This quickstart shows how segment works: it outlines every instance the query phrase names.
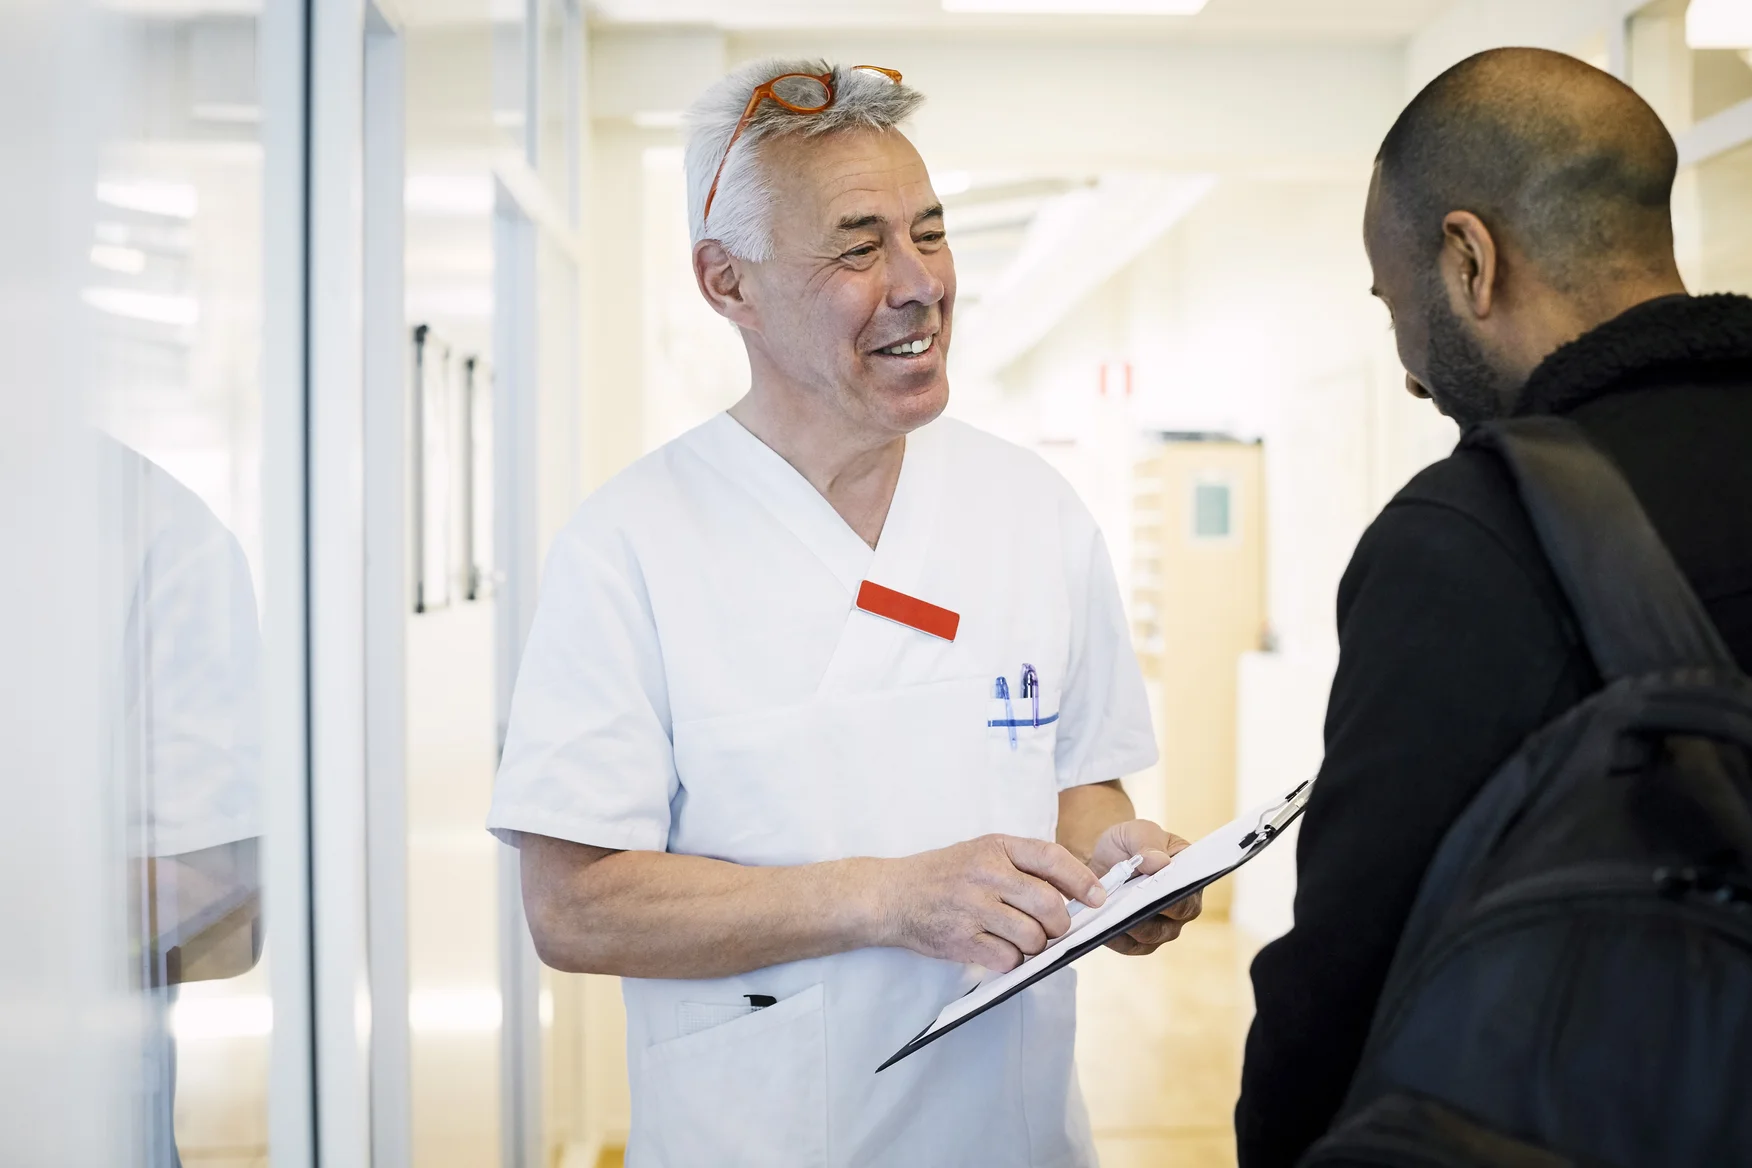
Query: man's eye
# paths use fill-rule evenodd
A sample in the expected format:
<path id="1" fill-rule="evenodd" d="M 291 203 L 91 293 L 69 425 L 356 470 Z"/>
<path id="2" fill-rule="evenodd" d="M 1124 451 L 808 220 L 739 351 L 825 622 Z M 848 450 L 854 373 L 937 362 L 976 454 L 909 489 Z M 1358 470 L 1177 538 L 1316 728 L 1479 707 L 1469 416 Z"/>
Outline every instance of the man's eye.
<path id="1" fill-rule="evenodd" d="M 924 243 L 938 243 L 944 241 L 946 237 L 946 233 L 942 231 L 923 233 L 919 238 L 919 242 Z"/>
<path id="2" fill-rule="evenodd" d="M 874 254 L 877 247 L 873 244 L 866 244 L 848 251 L 845 255 L 848 258 L 864 258 Z"/>

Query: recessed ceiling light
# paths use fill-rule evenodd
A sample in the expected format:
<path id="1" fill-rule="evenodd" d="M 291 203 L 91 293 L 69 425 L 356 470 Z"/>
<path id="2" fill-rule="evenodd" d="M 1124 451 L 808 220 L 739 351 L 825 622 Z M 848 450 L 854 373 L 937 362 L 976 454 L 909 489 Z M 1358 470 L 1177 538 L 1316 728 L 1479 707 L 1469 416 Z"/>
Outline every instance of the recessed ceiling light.
<path id="1" fill-rule="evenodd" d="M 1107 16 L 1187 16 L 1197 14 L 1205 7 L 1207 0 L 942 0 L 943 9 L 948 12 L 1029 15 Z"/>
<path id="2" fill-rule="evenodd" d="M 95 266 L 127 275 L 137 275 L 144 271 L 146 264 L 146 256 L 144 252 L 135 248 L 99 243 L 93 245 L 90 251 L 90 261 Z"/>
<path id="3" fill-rule="evenodd" d="M 199 200 L 197 189 L 188 184 L 147 180 L 118 180 L 114 181 L 101 181 L 96 184 L 96 197 L 98 201 L 113 207 L 172 218 L 193 219 L 198 210 Z"/>
<path id="4" fill-rule="evenodd" d="M 1692 0 L 1686 12 L 1686 43 L 1692 49 L 1752 49 L 1752 4 L 1742 0 Z"/>
<path id="5" fill-rule="evenodd" d="M 404 202 L 407 210 L 420 215 L 469 217 L 489 215 L 494 211 L 496 199 L 492 176 L 481 174 L 414 174 L 407 175 L 404 188 Z"/>
<path id="6" fill-rule="evenodd" d="M 197 324 L 200 318 L 199 304 L 194 298 L 109 287 L 90 287 L 83 290 L 82 299 L 91 307 L 113 315 L 159 324 L 189 326 Z"/>

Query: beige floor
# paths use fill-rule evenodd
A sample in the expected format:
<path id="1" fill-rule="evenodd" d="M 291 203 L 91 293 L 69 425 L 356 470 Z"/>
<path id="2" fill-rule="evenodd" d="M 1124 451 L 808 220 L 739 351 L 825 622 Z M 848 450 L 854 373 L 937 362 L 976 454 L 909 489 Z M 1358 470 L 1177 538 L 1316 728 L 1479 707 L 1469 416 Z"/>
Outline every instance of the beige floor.
<path id="1" fill-rule="evenodd" d="M 1231 1116 L 1238 1089 L 1241 1052 L 1253 1005 L 1245 970 L 1255 947 L 1245 935 L 1226 922 L 1203 921 L 1188 929 L 1180 939 L 1148 958 L 1125 958 L 1104 950 L 1080 961 L 1078 1062 L 1080 1075 L 1103 1168 L 1218 1168 L 1235 1164 Z"/>
<path id="2" fill-rule="evenodd" d="M 1104 950 L 1079 962 L 1079 1072 L 1103 1168 L 1231 1168 L 1236 1163 L 1231 1118 L 1238 1088 L 1242 1046 L 1253 1009 L 1246 969 L 1257 946 L 1227 922 L 1203 921 L 1151 958 L 1125 958 Z M 597 1168 L 620 1168 L 619 1151 L 604 1154 Z"/>

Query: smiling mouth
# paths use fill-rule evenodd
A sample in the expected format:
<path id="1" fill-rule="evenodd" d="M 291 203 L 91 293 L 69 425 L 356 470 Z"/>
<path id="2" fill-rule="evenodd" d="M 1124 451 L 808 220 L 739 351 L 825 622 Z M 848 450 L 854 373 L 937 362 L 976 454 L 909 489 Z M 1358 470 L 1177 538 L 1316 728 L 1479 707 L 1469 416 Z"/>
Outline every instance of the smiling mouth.
<path id="1" fill-rule="evenodd" d="M 903 342 L 889 347 L 877 350 L 877 354 L 900 357 L 906 357 L 917 356 L 929 351 L 934 347 L 935 334 L 926 337 L 915 340 Z"/>

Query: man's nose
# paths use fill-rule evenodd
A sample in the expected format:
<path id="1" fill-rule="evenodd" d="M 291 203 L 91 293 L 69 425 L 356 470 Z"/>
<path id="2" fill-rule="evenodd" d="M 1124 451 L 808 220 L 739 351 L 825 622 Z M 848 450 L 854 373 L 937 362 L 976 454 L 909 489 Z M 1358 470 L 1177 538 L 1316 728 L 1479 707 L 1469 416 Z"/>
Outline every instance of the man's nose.
<path id="1" fill-rule="evenodd" d="M 1405 379 L 1405 386 L 1408 393 L 1417 398 L 1428 400 L 1431 396 L 1428 389 L 1415 377 L 1407 372 Z"/>
<path id="2" fill-rule="evenodd" d="M 935 305 L 945 296 L 945 284 L 913 241 L 909 238 L 903 246 L 890 252 L 893 258 L 888 267 L 889 281 L 889 306 L 898 308 L 908 304 Z M 944 262 L 951 263 L 946 251 L 942 253 Z"/>

